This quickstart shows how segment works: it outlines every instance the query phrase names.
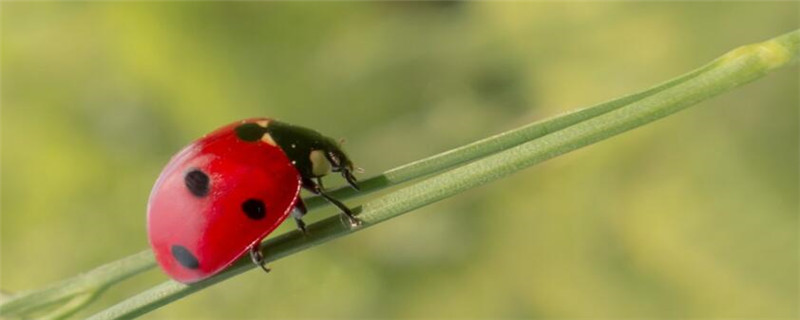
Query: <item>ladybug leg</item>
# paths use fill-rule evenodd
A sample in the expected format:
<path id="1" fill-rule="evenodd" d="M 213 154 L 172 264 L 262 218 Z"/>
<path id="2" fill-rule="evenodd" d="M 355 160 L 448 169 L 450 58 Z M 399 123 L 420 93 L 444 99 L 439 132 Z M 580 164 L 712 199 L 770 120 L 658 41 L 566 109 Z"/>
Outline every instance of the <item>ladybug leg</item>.
<path id="1" fill-rule="evenodd" d="M 306 225 L 302 219 L 303 216 L 307 213 L 307 209 L 302 199 L 298 196 L 295 206 L 291 213 L 297 225 L 297 227 L 303 234 L 307 236 L 308 232 L 306 228 Z"/>
<path id="2" fill-rule="evenodd" d="M 316 177 L 316 183 L 320 191 L 321 191 L 325 189 L 323 184 L 322 181 L 321 177 Z"/>
<path id="3" fill-rule="evenodd" d="M 256 244 L 258 245 L 253 245 L 250 249 L 250 256 L 253 263 L 260 267 L 267 273 L 268 273 L 272 270 L 270 268 L 266 266 L 265 260 L 263 254 L 260 249 L 260 244 Z"/>
<path id="4" fill-rule="evenodd" d="M 304 178 L 302 180 L 303 187 L 315 194 L 322 196 L 326 200 L 340 209 L 347 219 L 351 227 L 355 227 L 360 225 L 361 221 L 356 218 L 348 207 L 339 201 L 324 192 L 320 184 L 315 183 L 312 179 Z"/>

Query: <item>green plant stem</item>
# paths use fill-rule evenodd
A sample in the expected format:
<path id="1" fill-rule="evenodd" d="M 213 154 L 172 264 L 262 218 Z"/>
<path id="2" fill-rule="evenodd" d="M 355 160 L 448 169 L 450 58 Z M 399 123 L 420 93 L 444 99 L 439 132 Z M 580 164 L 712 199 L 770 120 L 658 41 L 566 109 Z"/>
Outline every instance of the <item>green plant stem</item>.
<path id="1" fill-rule="evenodd" d="M 354 229 L 345 227 L 337 217 L 331 217 L 310 226 L 311 237 L 303 238 L 296 230 L 267 241 L 264 251 L 267 260 L 271 261 L 365 228 L 420 207 L 456 194 L 470 188 L 490 182 L 530 166 L 640 126 L 674 113 L 699 102 L 761 77 L 772 70 L 787 65 L 795 60 L 800 53 L 800 31 L 795 31 L 764 42 L 741 47 L 724 55 L 710 64 L 676 80 L 663 89 L 607 112 L 595 115 L 580 122 L 443 173 L 368 202 L 358 209 L 363 225 Z M 135 317 L 252 268 L 248 262 L 241 261 L 218 277 L 193 285 L 185 285 L 170 281 L 161 284 L 94 315 L 91 319 L 110 319 Z M 465 162 L 453 161 L 449 166 Z"/>
<path id="2" fill-rule="evenodd" d="M 698 75 L 712 67 L 715 63 L 710 63 L 702 67 L 658 85 L 639 92 L 589 107 L 577 110 L 539 121 L 492 136 L 441 153 L 433 156 L 409 163 L 387 171 L 381 174 L 359 182 L 360 192 L 346 186 L 328 192 L 337 199 L 346 199 L 356 196 L 362 196 L 388 187 L 443 171 L 487 156 L 562 129 L 583 121 L 619 108 L 676 85 Z M 308 207 L 313 208 L 326 204 L 322 197 L 315 196 L 305 200 Z"/>
<path id="3" fill-rule="evenodd" d="M 75 303 L 73 299 L 83 296 L 92 296 L 95 292 L 99 292 L 111 285 L 154 267 L 153 255 L 149 249 L 122 259 L 109 263 L 83 274 L 54 284 L 42 289 L 29 292 L 23 292 L 9 297 L 2 305 L 0 316 L 22 316 L 41 311 L 62 302 L 79 307 L 84 304 Z M 61 309 L 56 312 L 67 312 Z"/>
<path id="4" fill-rule="evenodd" d="M 99 290 L 94 291 L 85 293 L 75 296 L 55 310 L 50 312 L 46 315 L 40 318 L 42 320 L 46 320 L 65 319 L 79 311 L 83 307 L 89 304 L 101 294 L 103 290 Z"/>

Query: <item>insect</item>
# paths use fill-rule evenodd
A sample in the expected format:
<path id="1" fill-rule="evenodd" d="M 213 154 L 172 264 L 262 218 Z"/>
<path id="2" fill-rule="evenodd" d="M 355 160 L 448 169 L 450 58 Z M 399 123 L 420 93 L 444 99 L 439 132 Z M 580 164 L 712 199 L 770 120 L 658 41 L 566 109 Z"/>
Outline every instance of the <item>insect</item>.
<path id="1" fill-rule="evenodd" d="M 160 266 L 171 278 L 184 283 L 192 283 L 212 276 L 223 270 L 249 251 L 251 260 L 268 272 L 260 248 L 261 241 L 291 214 L 300 230 L 306 234 L 306 228 L 302 218 L 307 209 L 299 194 L 301 187 L 321 196 L 340 209 L 352 227 L 360 223 L 348 207 L 325 192 L 321 178 L 331 172 L 339 172 L 350 185 L 358 191 L 353 164 L 337 142 L 313 130 L 265 118 L 254 118 L 240 121 L 224 126 L 191 143 L 173 157 L 160 174 L 149 196 L 147 219 L 148 239 Z"/>

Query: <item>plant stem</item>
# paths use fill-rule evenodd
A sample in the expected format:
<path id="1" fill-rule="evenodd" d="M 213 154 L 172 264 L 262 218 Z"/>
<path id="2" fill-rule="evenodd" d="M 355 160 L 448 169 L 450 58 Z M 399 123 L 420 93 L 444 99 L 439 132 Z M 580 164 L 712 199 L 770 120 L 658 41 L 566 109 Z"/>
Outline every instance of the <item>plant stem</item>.
<path id="1" fill-rule="evenodd" d="M 543 129 L 540 135 L 532 134 L 531 141 L 516 145 L 510 143 L 499 146 L 490 140 L 469 145 L 451 152 L 460 155 L 441 164 L 418 162 L 404 167 L 407 172 L 416 172 L 407 177 L 400 175 L 393 176 L 387 172 L 384 176 L 365 181 L 365 185 L 377 188 L 417 175 L 428 175 L 427 166 L 441 166 L 447 168 L 469 161 L 474 157 L 461 157 L 461 152 L 481 153 L 488 149 L 485 154 L 494 154 L 401 189 L 366 203 L 357 209 L 363 226 L 353 229 L 345 227 L 335 216 L 309 226 L 311 236 L 303 238 L 296 230 L 267 241 L 263 254 L 268 262 L 365 228 L 412 210 L 508 175 L 525 168 L 587 145 L 597 142 L 664 117 L 704 100 L 756 79 L 777 68 L 790 64 L 800 55 L 800 31 L 795 31 L 767 41 L 738 48 L 728 53 L 706 66 L 656 88 L 643 92 L 641 96 L 629 96 L 631 101 L 593 114 L 559 130 Z M 184 285 L 169 280 L 95 315 L 91 319 L 129 318 L 144 314 L 168 303 L 245 271 L 254 267 L 249 262 L 242 260 L 218 277 L 193 285 Z M 340 191 L 338 197 L 350 196 L 350 192 Z"/>
<path id="2" fill-rule="evenodd" d="M 36 312 L 39 312 L 60 302 L 72 303 L 74 298 L 84 295 L 91 295 L 96 292 L 100 292 L 111 285 L 154 267 L 154 260 L 151 250 L 146 250 L 119 260 L 109 263 L 83 274 L 59 282 L 42 289 L 28 292 L 23 292 L 9 297 L 0 307 L 0 316 L 15 316 L 19 317 Z M 83 304 L 72 304 L 79 307 Z"/>
<path id="3" fill-rule="evenodd" d="M 714 62 L 673 79 L 642 91 L 609 101 L 539 121 L 492 136 L 441 153 L 433 156 L 409 163 L 387 171 L 381 174 L 359 182 L 360 192 L 346 186 L 330 191 L 331 195 L 338 199 L 346 199 L 356 196 L 361 196 L 398 184 L 426 176 L 467 163 L 532 140 L 619 108 L 676 85 L 698 75 L 712 67 Z M 309 208 L 314 208 L 327 203 L 321 196 L 315 196 L 304 200 Z"/>

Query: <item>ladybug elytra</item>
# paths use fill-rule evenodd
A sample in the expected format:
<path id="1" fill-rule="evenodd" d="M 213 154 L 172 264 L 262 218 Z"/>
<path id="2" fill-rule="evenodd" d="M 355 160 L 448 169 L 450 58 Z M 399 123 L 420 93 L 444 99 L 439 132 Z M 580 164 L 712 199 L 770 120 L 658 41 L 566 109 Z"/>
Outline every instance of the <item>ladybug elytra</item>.
<path id="1" fill-rule="evenodd" d="M 148 238 L 158 263 L 171 278 L 184 283 L 190 283 L 205 279 L 218 273 L 249 251 L 254 262 L 266 270 L 260 248 L 261 241 L 291 214 L 302 232 L 306 232 L 302 218 L 307 210 L 299 194 L 301 187 L 321 196 L 339 208 L 353 226 L 359 223 L 348 207 L 325 193 L 321 179 L 331 171 L 340 173 L 352 188 L 358 189 L 352 163 L 336 141 L 313 130 L 265 118 L 253 118 L 229 124 L 191 143 L 173 157 L 160 174 L 150 194 L 147 218 Z"/>

